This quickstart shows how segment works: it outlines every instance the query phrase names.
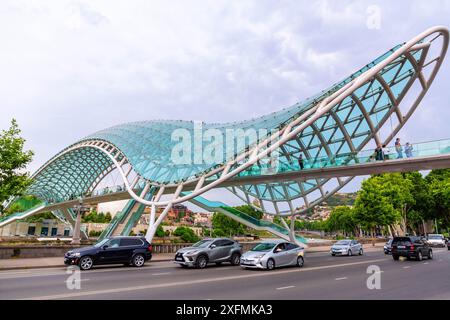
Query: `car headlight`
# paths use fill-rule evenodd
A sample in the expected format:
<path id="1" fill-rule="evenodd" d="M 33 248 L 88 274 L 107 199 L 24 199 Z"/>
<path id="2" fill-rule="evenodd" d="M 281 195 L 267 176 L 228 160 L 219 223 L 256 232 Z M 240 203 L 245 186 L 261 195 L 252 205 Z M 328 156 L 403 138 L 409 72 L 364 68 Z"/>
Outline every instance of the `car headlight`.
<path id="1" fill-rule="evenodd" d="M 73 252 L 68 254 L 71 254 L 69 255 L 75 257 L 79 257 L 81 255 L 80 252 Z"/>
<path id="2" fill-rule="evenodd" d="M 194 251 L 189 251 L 184 254 L 189 255 L 190 255 L 194 254 L 198 252 L 198 250 L 192 250 Z"/>
<path id="3" fill-rule="evenodd" d="M 265 255 L 266 254 L 262 254 L 254 257 L 257 261 L 258 260 L 264 257 Z"/>

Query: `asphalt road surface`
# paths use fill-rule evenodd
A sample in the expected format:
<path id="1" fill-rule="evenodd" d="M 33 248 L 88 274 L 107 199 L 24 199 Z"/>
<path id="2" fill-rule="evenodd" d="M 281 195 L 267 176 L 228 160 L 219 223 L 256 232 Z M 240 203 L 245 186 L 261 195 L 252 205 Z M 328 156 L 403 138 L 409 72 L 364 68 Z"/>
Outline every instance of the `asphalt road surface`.
<path id="1" fill-rule="evenodd" d="M 80 273 L 80 281 L 64 268 L 53 268 L 4 271 L 0 272 L 0 299 L 165 299 L 236 299 L 240 300 L 305 299 L 450 299 L 450 250 L 435 248 L 433 260 L 413 261 L 393 261 L 392 257 L 378 250 L 366 252 L 364 256 L 340 257 L 333 257 L 326 253 L 313 253 L 306 255 L 304 268 L 293 267 L 277 269 L 272 271 L 246 270 L 226 264 L 219 266 L 211 266 L 203 270 L 181 268 L 171 262 L 149 262 L 142 268 L 115 266 L 101 267 Z M 380 288 L 368 289 L 367 283 L 370 276 L 369 283 L 372 287 L 378 284 Z M 377 266 L 372 269 L 375 273 L 367 273 L 368 266 Z"/>

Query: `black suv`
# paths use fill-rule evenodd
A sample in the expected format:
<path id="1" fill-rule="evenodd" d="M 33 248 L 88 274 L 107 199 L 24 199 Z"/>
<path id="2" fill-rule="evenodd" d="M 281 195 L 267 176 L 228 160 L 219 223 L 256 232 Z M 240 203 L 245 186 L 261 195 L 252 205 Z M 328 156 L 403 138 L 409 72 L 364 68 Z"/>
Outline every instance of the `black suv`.
<path id="1" fill-rule="evenodd" d="M 433 259 L 433 254 L 432 250 L 426 241 L 423 237 L 409 236 L 404 237 L 394 237 L 392 242 L 392 246 L 391 250 L 393 259 L 398 261 L 400 256 L 406 257 L 408 260 L 414 258 L 419 261 L 421 261 L 425 255 L 429 259 Z"/>
<path id="2" fill-rule="evenodd" d="M 78 265 L 82 271 L 91 269 L 93 265 L 118 264 L 132 265 L 136 267 L 142 267 L 146 261 L 150 260 L 152 256 L 152 245 L 143 237 L 112 237 L 110 238 L 106 238 L 97 243 L 93 246 L 75 249 L 67 252 L 64 257 L 64 263 L 67 265 Z"/>

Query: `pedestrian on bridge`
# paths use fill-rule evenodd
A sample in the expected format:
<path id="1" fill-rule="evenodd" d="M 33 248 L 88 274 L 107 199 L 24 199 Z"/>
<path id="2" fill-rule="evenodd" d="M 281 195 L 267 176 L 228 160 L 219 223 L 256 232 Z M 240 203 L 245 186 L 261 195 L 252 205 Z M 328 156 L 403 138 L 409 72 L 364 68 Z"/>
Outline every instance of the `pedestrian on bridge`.
<path id="1" fill-rule="evenodd" d="M 298 161 L 300 169 L 303 170 L 304 168 L 304 161 L 301 153 L 299 156 L 299 157 Z"/>
<path id="2" fill-rule="evenodd" d="M 411 158 L 413 155 L 412 156 L 413 147 L 408 141 L 405 146 L 405 154 L 407 158 Z"/>
<path id="3" fill-rule="evenodd" d="M 383 159 L 385 160 L 389 160 L 390 158 L 390 151 L 385 144 L 383 146 L 382 144 L 382 149 Z"/>
<path id="4" fill-rule="evenodd" d="M 375 160 L 379 161 L 384 160 L 384 156 L 383 151 L 381 144 L 378 144 L 376 149 L 375 150 Z"/>
<path id="5" fill-rule="evenodd" d="M 397 153 L 397 159 L 399 159 L 403 158 L 403 150 L 400 142 L 400 138 L 396 138 L 395 145 L 395 149 Z"/>

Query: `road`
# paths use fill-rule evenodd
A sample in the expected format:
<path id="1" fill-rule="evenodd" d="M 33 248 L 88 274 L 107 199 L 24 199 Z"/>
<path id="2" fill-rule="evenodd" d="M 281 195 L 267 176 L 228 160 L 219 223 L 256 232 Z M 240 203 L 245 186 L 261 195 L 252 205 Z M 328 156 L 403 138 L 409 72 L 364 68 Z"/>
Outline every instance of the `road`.
<path id="1" fill-rule="evenodd" d="M 102 267 L 81 273 L 80 289 L 67 289 L 66 281 L 70 276 L 65 268 L 53 268 L 4 271 L 0 272 L 0 299 L 170 299 L 214 299 L 260 300 L 285 299 L 450 299 L 450 250 L 435 248 L 433 260 L 415 261 L 396 261 L 379 250 L 366 252 L 363 256 L 341 257 L 332 257 L 325 253 L 311 253 L 306 256 L 306 262 L 303 268 L 283 268 L 272 271 L 246 270 L 228 265 L 211 266 L 203 270 L 183 269 L 170 262 L 148 263 L 141 269 L 116 266 Z M 380 289 L 368 289 L 367 284 L 368 277 L 367 268 L 372 265 L 380 267 Z"/>

